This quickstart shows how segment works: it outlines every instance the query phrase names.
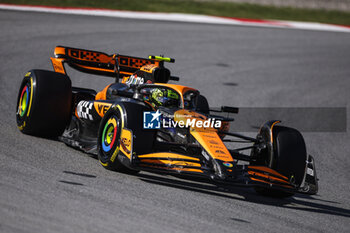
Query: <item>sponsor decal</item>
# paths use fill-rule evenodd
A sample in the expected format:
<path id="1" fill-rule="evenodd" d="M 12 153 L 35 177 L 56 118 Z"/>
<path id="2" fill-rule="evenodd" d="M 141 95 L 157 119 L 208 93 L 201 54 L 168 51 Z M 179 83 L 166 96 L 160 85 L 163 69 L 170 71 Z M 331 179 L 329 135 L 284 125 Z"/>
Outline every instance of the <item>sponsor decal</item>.
<path id="1" fill-rule="evenodd" d="M 155 64 L 155 62 L 151 60 L 139 58 L 135 58 L 120 56 L 118 58 L 120 67 L 121 66 L 127 66 L 136 68 L 140 68 L 145 65 L 150 64 Z"/>
<path id="2" fill-rule="evenodd" d="M 157 110 L 156 112 L 144 112 L 144 116 L 143 121 L 144 129 L 159 129 L 160 127 L 169 129 L 178 127 L 181 128 L 220 128 L 221 126 L 221 122 L 222 121 L 211 118 L 204 120 L 200 118 L 194 118 L 190 115 L 182 115 L 182 117 L 177 116 L 182 120 L 175 121 L 172 119 L 174 118 L 169 115 L 165 114 L 164 115 Z M 205 137 L 210 138 L 217 138 L 214 136 L 208 135 L 204 135 Z"/>
<path id="3" fill-rule="evenodd" d="M 224 150 L 222 146 L 222 145 L 215 146 L 211 145 L 209 145 L 211 149 L 212 148 L 222 150 Z"/>
<path id="4" fill-rule="evenodd" d="M 219 123 L 220 124 L 222 123 L 220 121 L 216 121 L 213 119 L 211 119 L 211 118 L 204 121 L 203 120 L 191 119 L 176 121 L 172 121 L 174 120 L 167 118 L 169 119 L 164 120 L 163 123 L 163 128 L 174 128 L 178 127 L 182 128 L 186 127 L 186 128 L 190 127 L 195 128 L 209 128 L 218 127 Z"/>
<path id="5" fill-rule="evenodd" d="M 69 55 L 74 58 L 82 60 L 93 61 L 99 62 L 101 60 L 99 59 L 100 53 L 93 52 L 89 51 L 77 50 L 69 49 Z"/>
<path id="6" fill-rule="evenodd" d="M 216 150 L 215 153 L 221 154 L 225 154 L 225 152 L 221 150 Z"/>
<path id="7" fill-rule="evenodd" d="M 122 137 L 121 140 L 121 145 L 123 150 L 128 154 L 129 154 L 132 152 L 128 149 L 131 148 L 131 140 L 127 138 Z"/>
<path id="8" fill-rule="evenodd" d="M 110 106 L 110 105 L 101 104 L 97 104 L 98 113 L 102 114 L 103 115 L 106 113 Z"/>
<path id="9" fill-rule="evenodd" d="M 208 142 L 211 144 L 218 145 L 218 142 L 214 140 L 209 140 Z"/>
<path id="10" fill-rule="evenodd" d="M 149 73 L 151 73 L 152 70 L 158 67 L 153 64 L 149 64 L 147 65 L 146 65 L 142 67 L 141 66 L 141 70 L 143 70 Z"/>
<path id="11" fill-rule="evenodd" d="M 212 135 L 207 134 L 203 134 L 203 137 L 216 139 L 216 137 Z"/>
<path id="12" fill-rule="evenodd" d="M 93 117 L 91 113 L 92 112 L 93 102 L 84 101 L 80 101 L 77 106 L 77 113 L 78 117 L 84 119 L 93 120 Z"/>
<path id="13" fill-rule="evenodd" d="M 233 167 L 233 164 L 228 162 L 224 162 L 223 165 L 230 168 Z"/>
<path id="14" fill-rule="evenodd" d="M 143 128 L 146 129 L 160 129 L 161 125 L 161 114 L 158 109 L 155 113 L 155 111 L 149 112 L 144 112 L 143 119 Z"/>
<path id="15" fill-rule="evenodd" d="M 130 139 L 126 138 L 121 138 L 121 142 L 122 142 L 124 146 L 129 147 L 130 147 L 131 141 Z"/>
<path id="16" fill-rule="evenodd" d="M 144 84 L 144 78 L 140 77 L 139 77 L 135 74 L 131 75 L 126 81 L 125 84 L 131 85 L 132 84 L 137 85 Z"/>

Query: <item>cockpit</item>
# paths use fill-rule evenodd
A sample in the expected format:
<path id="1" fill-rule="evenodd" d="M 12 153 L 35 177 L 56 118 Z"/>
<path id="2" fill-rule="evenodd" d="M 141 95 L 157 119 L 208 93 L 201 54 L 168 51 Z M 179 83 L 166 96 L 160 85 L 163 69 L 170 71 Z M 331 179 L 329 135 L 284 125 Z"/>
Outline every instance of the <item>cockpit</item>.
<path id="1" fill-rule="evenodd" d="M 129 85 L 122 83 L 116 83 L 111 85 L 105 90 L 101 92 L 98 96 L 101 96 L 102 93 L 105 95 L 105 99 L 115 99 L 121 96 L 131 98 L 135 97 L 135 93 L 137 93 L 137 98 L 149 104 L 156 109 L 161 106 L 161 107 L 172 108 L 178 108 L 197 111 L 203 108 L 203 102 L 202 98 L 204 98 L 197 90 L 189 87 L 179 85 L 158 83 L 154 84 L 145 84 L 137 85 L 133 87 Z M 204 104 L 207 105 L 206 99 Z M 200 112 L 206 113 L 204 110 Z"/>

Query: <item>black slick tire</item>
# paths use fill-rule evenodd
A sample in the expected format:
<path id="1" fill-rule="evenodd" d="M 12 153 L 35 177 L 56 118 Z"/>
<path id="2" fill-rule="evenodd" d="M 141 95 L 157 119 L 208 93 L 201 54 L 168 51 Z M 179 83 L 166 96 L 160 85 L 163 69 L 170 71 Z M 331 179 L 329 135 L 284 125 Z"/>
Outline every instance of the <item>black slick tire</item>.
<path id="1" fill-rule="evenodd" d="M 132 155 L 143 153 L 149 153 L 152 151 L 155 132 L 152 130 L 143 130 L 143 111 L 150 111 L 145 105 L 137 103 L 125 102 L 119 103 L 115 103 L 106 113 L 101 121 L 98 134 L 97 148 L 99 161 L 106 169 L 132 174 L 139 172 L 133 166 L 130 162 L 130 159 L 125 156 L 120 150 L 121 138 L 121 133 L 124 127 L 133 132 Z"/>
<path id="2" fill-rule="evenodd" d="M 272 131 L 273 139 L 273 158 L 272 162 L 268 157 L 262 164 L 254 164 L 257 165 L 267 165 L 271 168 L 277 171 L 283 175 L 289 178 L 290 181 L 298 187 L 301 185 L 304 176 L 307 156 L 305 143 L 303 137 L 300 132 L 295 129 L 289 127 L 281 126 L 274 126 Z M 295 193 L 278 190 L 266 188 L 256 187 L 255 189 L 258 193 L 266 196 L 279 197 L 279 198 L 288 197 L 293 195 Z"/>
<path id="3" fill-rule="evenodd" d="M 72 99 L 71 82 L 68 76 L 55 72 L 43 70 L 30 70 L 25 76 L 21 84 L 17 100 L 16 113 L 16 119 L 17 125 L 21 132 L 25 134 L 47 137 L 56 137 L 62 134 L 70 120 Z"/>
<path id="4" fill-rule="evenodd" d="M 196 107 L 196 111 L 206 114 L 209 114 L 209 105 L 207 99 L 203 95 L 199 95 L 197 101 Z"/>

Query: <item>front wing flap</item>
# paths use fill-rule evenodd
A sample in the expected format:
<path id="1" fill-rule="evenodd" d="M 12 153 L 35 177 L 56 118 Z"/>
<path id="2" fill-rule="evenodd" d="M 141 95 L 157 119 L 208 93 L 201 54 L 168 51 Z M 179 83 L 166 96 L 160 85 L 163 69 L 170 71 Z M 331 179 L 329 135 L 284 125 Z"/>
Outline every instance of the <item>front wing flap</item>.
<path id="1" fill-rule="evenodd" d="M 142 170 L 146 170 L 156 172 L 177 174 L 182 173 L 205 177 L 212 179 L 220 183 L 235 185 L 256 186 L 282 190 L 290 192 L 298 192 L 297 187 L 286 177 L 274 170 L 263 166 L 252 166 L 232 164 L 232 167 L 227 167 L 223 166 L 220 170 L 225 172 L 224 176 L 217 174 L 218 169 L 215 169 L 215 166 L 210 166 L 203 158 L 167 152 L 157 152 L 159 153 L 154 153 L 136 156 L 133 160 L 133 165 Z M 225 162 L 222 163 L 216 162 L 216 164 L 225 164 Z"/>
<path id="2" fill-rule="evenodd" d="M 293 192 L 297 192 L 298 190 L 296 186 L 293 182 L 283 175 L 276 171 L 270 168 L 263 166 L 246 166 L 246 168 L 242 170 L 242 172 L 243 176 L 247 178 L 246 183 L 252 186 L 263 187 L 271 189 L 284 190 L 282 191 Z"/>
<path id="3" fill-rule="evenodd" d="M 156 170 L 161 172 L 178 173 L 189 173 L 197 175 L 204 175 L 208 173 L 208 168 L 205 168 L 199 157 L 196 157 L 167 152 L 157 152 L 159 153 L 154 153 L 142 155 L 138 155 L 134 162 L 135 166 L 139 167 L 144 170 L 151 170 L 155 171 Z"/>

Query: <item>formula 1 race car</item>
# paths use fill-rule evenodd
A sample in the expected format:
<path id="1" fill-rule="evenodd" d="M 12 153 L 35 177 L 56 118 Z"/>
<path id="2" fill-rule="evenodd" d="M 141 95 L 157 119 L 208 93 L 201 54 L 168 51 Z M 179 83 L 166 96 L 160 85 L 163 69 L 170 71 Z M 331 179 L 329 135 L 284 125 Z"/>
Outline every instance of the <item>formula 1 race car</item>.
<path id="1" fill-rule="evenodd" d="M 151 56 L 147 59 L 117 54 L 109 55 L 101 52 L 59 46 L 55 47 L 55 57 L 51 59 L 55 71 L 39 70 L 31 70 L 25 75 L 19 90 L 16 117 L 18 128 L 25 134 L 56 138 L 68 145 L 88 153 L 97 155 L 100 162 L 105 168 L 122 172 L 136 173 L 141 170 L 159 173 L 204 177 L 221 184 L 235 184 L 253 187 L 259 194 L 281 197 L 290 196 L 297 192 L 308 194 L 317 194 L 318 184 L 313 156 L 307 154 L 304 140 L 300 132 L 295 129 L 279 125 L 280 121 L 268 121 L 261 126 L 256 138 L 249 137 L 230 131 L 230 122 L 234 119 L 222 116 L 217 112 L 225 112 L 231 114 L 238 113 L 238 108 L 225 106 L 215 109 L 209 108 L 207 100 L 198 90 L 182 85 L 168 84 L 169 80 L 179 81 L 178 77 L 172 76 L 169 70 L 163 66 L 165 62 L 174 62 L 174 59 L 161 56 Z M 114 78 L 115 82 L 107 86 L 100 92 L 91 89 L 72 87 L 70 78 L 67 76 L 64 64 L 86 73 L 108 76 Z M 244 142 L 251 143 L 248 147 L 228 149 L 226 145 Z"/>

